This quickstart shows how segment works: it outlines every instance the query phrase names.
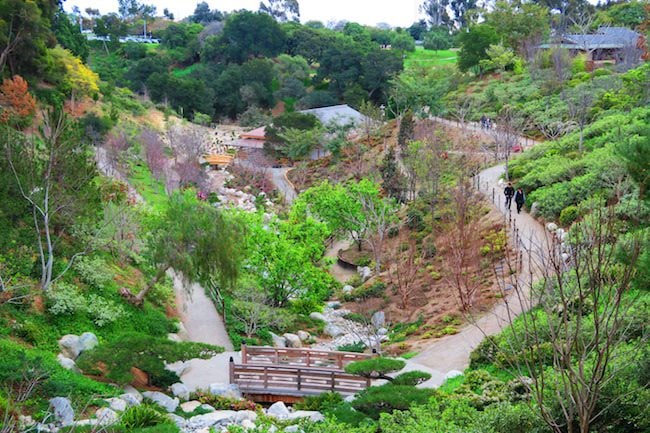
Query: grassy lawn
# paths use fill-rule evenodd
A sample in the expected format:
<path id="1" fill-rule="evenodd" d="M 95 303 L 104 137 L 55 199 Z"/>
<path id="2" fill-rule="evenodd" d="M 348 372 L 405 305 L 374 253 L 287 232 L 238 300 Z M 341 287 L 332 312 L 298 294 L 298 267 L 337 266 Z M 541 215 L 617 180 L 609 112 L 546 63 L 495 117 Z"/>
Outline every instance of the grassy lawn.
<path id="1" fill-rule="evenodd" d="M 404 66 L 407 69 L 414 66 L 433 66 L 456 63 L 457 59 L 457 50 L 443 50 L 437 51 L 427 50 L 422 47 L 418 46 L 414 52 L 407 53 Z"/>
<path id="2" fill-rule="evenodd" d="M 131 173 L 129 177 L 129 181 L 140 195 L 144 198 L 145 202 L 153 208 L 160 211 L 166 204 L 166 197 L 165 188 L 162 182 L 155 179 L 149 170 L 145 165 L 131 164 Z"/>

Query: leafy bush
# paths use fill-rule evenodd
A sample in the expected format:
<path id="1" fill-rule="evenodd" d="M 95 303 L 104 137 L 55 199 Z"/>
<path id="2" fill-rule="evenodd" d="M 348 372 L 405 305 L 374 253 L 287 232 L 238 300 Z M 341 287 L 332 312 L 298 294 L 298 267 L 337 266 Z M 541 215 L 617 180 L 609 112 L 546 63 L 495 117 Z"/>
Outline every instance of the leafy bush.
<path id="1" fill-rule="evenodd" d="M 208 391 L 202 390 L 198 390 L 192 394 L 190 399 L 197 400 L 203 404 L 207 404 L 218 410 L 230 410 L 239 411 L 246 410 L 257 411 L 261 409 L 261 406 L 252 401 L 243 399 L 229 398 L 212 394 Z"/>
<path id="2" fill-rule="evenodd" d="M 392 383 L 394 385 L 402 385 L 415 386 L 424 382 L 431 379 L 431 374 L 426 372 L 418 371 L 410 371 L 396 376 Z"/>
<path id="3" fill-rule="evenodd" d="M 130 429 L 154 426 L 169 421 L 164 415 L 151 406 L 143 404 L 144 405 L 131 406 L 124 411 L 120 419 L 120 423 L 126 428 Z"/>
<path id="4" fill-rule="evenodd" d="M 401 360 L 382 357 L 377 357 L 369 359 L 350 363 L 345 367 L 345 371 L 350 374 L 360 375 L 366 377 L 381 377 L 391 372 L 398 371 L 404 368 L 405 362 Z"/>
<path id="5" fill-rule="evenodd" d="M 407 410 L 414 405 L 421 405 L 426 404 L 435 393 L 434 389 L 421 389 L 410 386 L 389 384 L 377 387 L 370 387 L 358 394 L 357 398 L 352 402 L 352 406 L 357 410 L 367 415 L 372 418 L 377 419 L 381 413 L 391 413 L 396 410 L 403 411 Z"/>
<path id="6" fill-rule="evenodd" d="M 416 208 L 414 209 L 410 209 L 407 213 L 407 227 L 412 230 L 419 231 L 424 230 L 424 216 L 423 212 Z"/>
<path id="7" fill-rule="evenodd" d="M 357 342 L 338 346 L 336 350 L 338 351 L 351 352 L 358 353 L 362 353 L 365 351 L 366 347 L 365 343 L 364 343 L 360 341 Z"/>
<path id="8" fill-rule="evenodd" d="M 104 260 L 100 257 L 81 257 L 74 263 L 74 267 L 83 281 L 91 286 L 102 289 L 112 280 L 113 276 Z"/>
<path id="9" fill-rule="evenodd" d="M 380 296 L 384 294 L 386 287 L 385 282 L 377 281 L 372 284 L 358 287 L 354 289 L 349 293 L 343 295 L 343 300 L 347 302 L 362 299 L 366 299 Z"/>
<path id="10" fill-rule="evenodd" d="M 303 401 L 296 404 L 294 408 L 298 410 L 325 411 L 329 410 L 343 403 L 343 398 L 339 393 L 333 392 L 324 392 L 319 395 L 306 397 Z"/>
<path id="11" fill-rule="evenodd" d="M 57 282 L 47 294 L 48 310 L 52 315 L 71 315 L 76 313 L 85 311 L 86 307 L 86 300 L 79 291 L 76 286 L 63 282 Z"/>
<path id="12" fill-rule="evenodd" d="M 574 205 L 570 205 L 562 210 L 559 217 L 559 221 L 562 226 L 567 227 L 571 225 L 578 217 L 579 213 L 578 207 Z"/>
<path id="13" fill-rule="evenodd" d="M 96 295 L 90 295 L 86 307 L 86 311 L 91 319 L 98 327 L 102 327 L 118 320 L 126 316 L 126 312 L 124 308 L 114 302 Z"/>
<path id="14" fill-rule="evenodd" d="M 101 344 L 93 350 L 82 353 L 76 364 L 87 373 L 101 375 L 119 384 L 127 384 L 134 380 L 132 367 L 136 367 L 148 374 L 150 384 L 162 387 L 168 386 L 180 380 L 176 374 L 165 369 L 165 362 L 169 363 L 196 358 L 207 359 L 223 351 L 223 348 L 201 343 L 175 342 L 163 337 L 153 337 L 149 335 L 137 333 L 127 333 L 119 336 L 109 343 Z"/>

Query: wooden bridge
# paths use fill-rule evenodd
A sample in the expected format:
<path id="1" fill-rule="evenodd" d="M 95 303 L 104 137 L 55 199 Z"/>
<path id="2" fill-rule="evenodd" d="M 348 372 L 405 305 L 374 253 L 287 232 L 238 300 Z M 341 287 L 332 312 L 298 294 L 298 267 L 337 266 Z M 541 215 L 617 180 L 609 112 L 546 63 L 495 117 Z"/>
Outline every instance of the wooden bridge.
<path id="1" fill-rule="evenodd" d="M 248 346 L 242 344 L 242 363 L 237 365 L 231 357 L 230 364 L 230 382 L 238 385 L 243 393 L 253 400 L 261 402 L 271 402 L 281 400 L 288 402 L 300 401 L 305 396 L 316 395 L 326 392 L 337 392 L 343 395 L 354 394 L 370 386 L 370 379 L 344 372 L 345 366 L 351 362 L 368 359 L 375 355 L 346 352 L 340 352 L 294 348 L 279 348 Z"/>

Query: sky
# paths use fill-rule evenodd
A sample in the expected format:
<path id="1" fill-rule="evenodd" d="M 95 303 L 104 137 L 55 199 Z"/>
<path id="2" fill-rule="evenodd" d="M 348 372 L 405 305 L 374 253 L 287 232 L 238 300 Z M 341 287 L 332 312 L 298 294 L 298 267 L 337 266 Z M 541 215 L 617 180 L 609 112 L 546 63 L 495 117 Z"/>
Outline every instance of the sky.
<path id="1" fill-rule="evenodd" d="M 375 25 L 379 23 L 387 23 L 393 26 L 407 27 L 420 18 L 418 7 L 423 0 L 299 0 L 302 22 L 317 20 L 323 22 L 345 20 L 368 25 Z M 196 6 L 201 0 L 143 0 L 142 3 L 155 5 L 160 16 L 164 8 L 168 8 L 178 20 L 192 14 Z M 117 11 L 117 0 L 66 0 L 63 7 L 70 12 L 75 5 L 83 11 L 88 7 L 99 9 L 102 14 Z M 247 9 L 255 11 L 259 9 L 260 0 L 206 0 L 212 9 L 227 11 L 242 9 Z"/>

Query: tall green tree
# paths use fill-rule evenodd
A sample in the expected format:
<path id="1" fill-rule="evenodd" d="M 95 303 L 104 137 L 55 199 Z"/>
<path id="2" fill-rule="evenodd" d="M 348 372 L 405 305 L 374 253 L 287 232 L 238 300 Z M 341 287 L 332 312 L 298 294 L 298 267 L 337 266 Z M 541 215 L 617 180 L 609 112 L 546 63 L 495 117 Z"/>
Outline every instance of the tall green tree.
<path id="1" fill-rule="evenodd" d="M 270 15 L 263 13 L 255 13 L 247 11 L 242 11 L 229 16 L 224 27 L 223 32 L 219 40 L 221 51 L 226 61 L 238 63 L 242 63 L 250 58 L 259 56 L 268 57 L 274 57 L 283 51 L 285 40 L 285 34 L 277 22 Z"/>
<path id="2" fill-rule="evenodd" d="M 499 39 L 497 32 L 493 27 L 486 24 L 473 25 L 466 31 L 460 33 L 458 37 L 461 47 L 458 56 L 458 66 L 461 71 L 466 71 L 473 68 L 478 68 L 479 73 L 482 73 L 482 69 L 480 66 L 480 61 L 488 58 L 487 49 L 492 45 L 498 43 Z"/>
<path id="3" fill-rule="evenodd" d="M 467 15 L 468 11 L 472 10 L 477 8 L 477 0 L 450 0 L 450 6 L 454 14 L 454 20 L 458 28 L 462 29 L 468 26 Z"/>

